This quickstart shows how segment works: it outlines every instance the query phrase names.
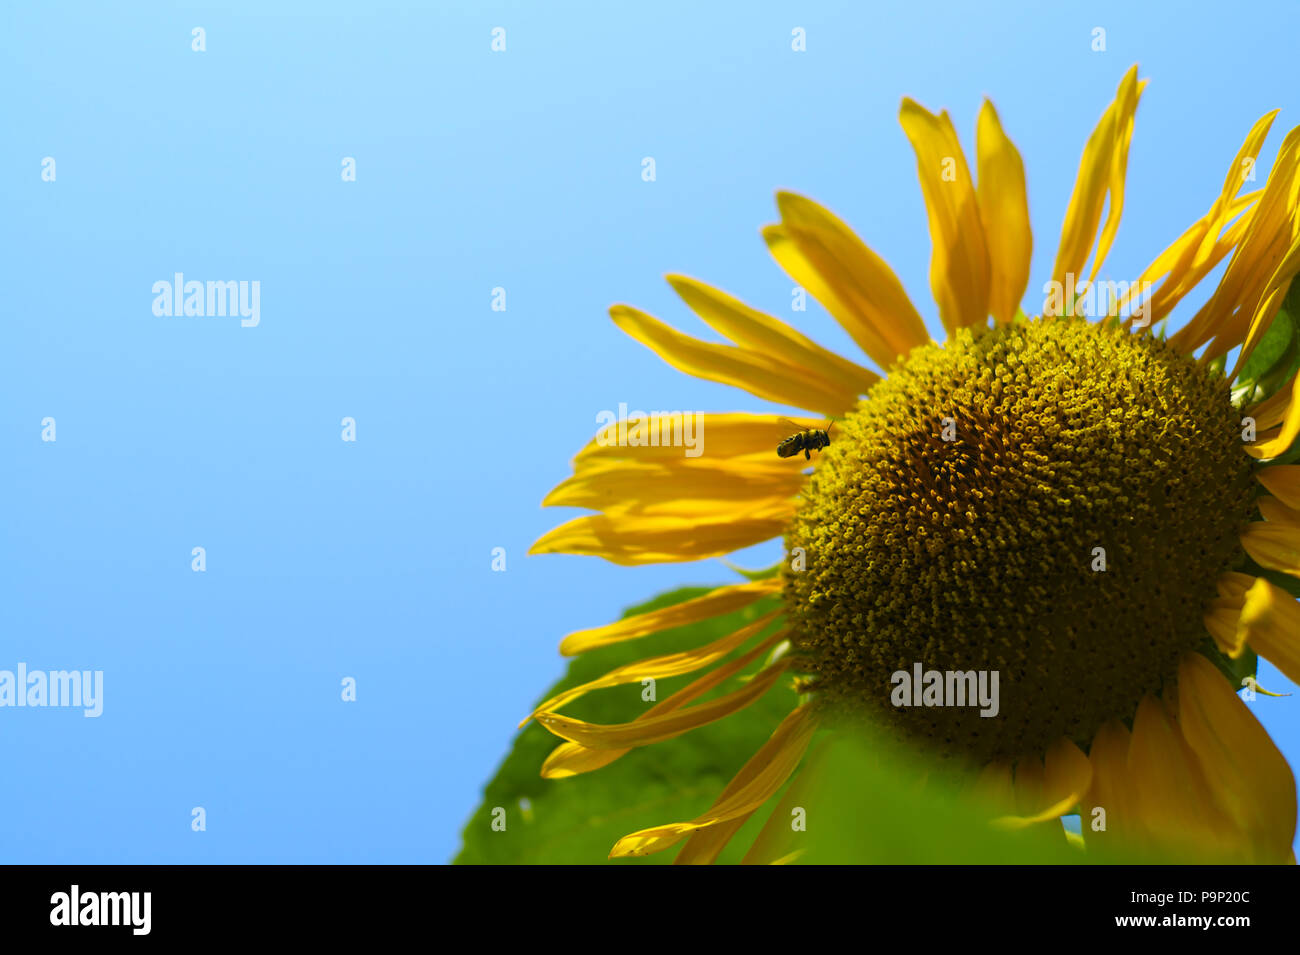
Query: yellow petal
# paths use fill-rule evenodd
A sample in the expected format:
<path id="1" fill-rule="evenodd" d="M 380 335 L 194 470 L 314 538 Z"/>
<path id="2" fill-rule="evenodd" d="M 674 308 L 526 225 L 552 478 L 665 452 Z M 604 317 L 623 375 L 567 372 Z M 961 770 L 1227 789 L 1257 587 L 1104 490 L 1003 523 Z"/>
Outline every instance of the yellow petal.
<path id="1" fill-rule="evenodd" d="M 977 126 L 977 156 L 979 212 L 984 228 L 990 264 L 989 311 L 1000 323 L 1010 322 L 1019 308 L 1027 286 L 1031 262 L 1032 239 L 1023 162 L 1017 149 L 1004 132 L 993 104 L 986 99 L 980 113 Z"/>
<path id="2" fill-rule="evenodd" d="M 711 865 L 737 832 L 746 823 L 756 810 L 755 809 L 733 819 L 711 826 L 693 831 L 680 851 L 673 861 L 673 865 Z"/>
<path id="3" fill-rule="evenodd" d="M 1285 417 L 1292 395 L 1296 379 L 1294 374 L 1290 379 L 1286 380 L 1278 390 L 1267 398 L 1255 404 L 1248 409 L 1250 416 L 1254 418 L 1258 432 L 1263 431 L 1281 424 Z"/>
<path id="4" fill-rule="evenodd" d="M 782 860 L 801 853 L 803 849 L 791 849 L 793 810 L 806 805 L 829 751 L 828 746 L 824 740 L 808 756 L 804 764 L 756 837 L 742 860 L 742 864 L 783 864 Z M 683 851 L 684 855 L 696 839 L 706 840 L 710 833 L 727 825 L 737 825 L 734 821 L 694 833 Z"/>
<path id="5" fill-rule="evenodd" d="M 1296 176 L 1300 159 L 1300 127 L 1288 133 L 1282 143 L 1270 174 L 1245 230 L 1213 295 L 1184 328 L 1170 338 L 1170 345 L 1188 355 L 1207 342 L 1211 343 L 1202 354 L 1203 361 L 1221 357 L 1242 343 L 1253 325 L 1271 318 L 1280 285 L 1288 280 L 1285 275 L 1294 273 L 1294 259 L 1287 255 L 1295 240 L 1294 225 Z"/>
<path id="6" fill-rule="evenodd" d="M 1179 722 L 1184 737 L 1196 756 L 1218 806 L 1233 820 L 1235 827 L 1244 833 L 1257 861 L 1280 863 L 1288 858 L 1295 832 L 1297 804 L 1295 782 L 1288 764 L 1266 732 L 1215 667 L 1200 654 L 1188 653 L 1179 668 Z"/>
<path id="7" fill-rule="evenodd" d="M 625 749 L 664 741 L 731 715 L 751 704 L 770 689 L 788 666 L 788 658 L 776 662 L 757 675 L 739 690 L 687 709 L 625 723 L 604 725 L 591 723 L 552 713 L 543 713 L 536 716 L 537 721 L 556 736 L 595 749 Z"/>
<path id="8" fill-rule="evenodd" d="M 994 827 L 1006 830 L 1013 830 L 1030 827 L 1045 822 L 1057 819 L 1068 812 L 1078 804 L 1078 796 L 1071 794 L 1037 813 L 1031 815 L 1009 816 L 1001 817 L 991 821 Z"/>
<path id="9" fill-rule="evenodd" d="M 1018 814 L 1023 817 L 1032 817 L 1041 812 L 1048 803 L 1045 792 L 1045 777 L 1043 761 L 1040 757 L 1033 756 L 1020 759 L 1015 767 L 1015 800 Z"/>
<path id="10" fill-rule="evenodd" d="M 1286 451 L 1300 434 L 1300 374 L 1292 378 L 1293 383 L 1289 396 L 1289 402 L 1284 413 L 1280 432 L 1274 438 L 1258 443 L 1245 445 L 1246 452 L 1257 459 L 1268 459 L 1276 457 Z"/>
<path id="11" fill-rule="evenodd" d="M 1255 583 L 1256 578 L 1252 575 L 1236 572 L 1225 572 L 1216 579 L 1216 589 L 1220 597 L 1236 600 L 1239 606 L 1249 588 Z"/>
<path id="12" fill-rule="evenodd" d="M 695 671 L 720 660 L 768 627 L 781 611 L 777 610 L 763 616 L 754 622 L 702 647 L 670 654 L 657 656 L 618 667 L 599 678 L 569 688 L 539 704 L 531 715 L 520 723 L 521 727 L 541 713 L 554 711 L 593 691 L 648 679 L 663 679 Z"/>
<path id="13" fill-rule="evenodd" d="M 1264 519 L 1269 522 L 1288 524 L 1294 526 L 1300 526 L 1300 510 L 1288 507 L 1276 498 L 1266 495 L 1258 498 L 1256 503 Z"/>
<path id="14" fill-rule="evenodd" d="M 1300 508 L 1300 465 L 1275 465 L 1257 470 L 1256 476 L 1261 484 L 1289 508 Z"/>
<path id="15" fill-rule="evenodd" d="M 670 465 L 654 461 L 644 463 L 625 460 L 616 460 L 583 469 L 554 488 L 543 501 L 543 505 L 590 508 L 608 513 L 637 513 L 657 508 L 659 513 L 681 510 L 684 502 L 707 502 L 715 510 L 730 509 L 740 502 L 775 505 L 798 494 L 805 480 L 801 469 L 785 467 L 773 452 L 773 463 L 764 467 L 701 459 L 692 464 Z"/>
<path id="16" fill-rule="evenodd" d="M 1300 577 L 1300 529 L 1286 524 L 1263 522 L 1254 522 L 1247 525 L 1241 535 L 1241 543 L 1251 558 L 1263 567 Z"/>
<path id="17" fill-rule="evenodd" d="M 782 866 L 791 864 L 804 854 L 806 850 L 801 849 L 790 853 L 782 858 L 775 860 L 770 864 L 774 866 Z"/>
<path id="18" fill-rule="evenodd" d="M 637 721 L 655 718 L 678 710 L 709 692 L 746 668 L 763 654 L 772 650 L 784 637 L 783 631 L 766 638 L 746 653 L 702 676 L 653 706 L 639 717 Z M 558 778 L 585 773 L 609 764 L 628 752 L 629 748 L 611 749 L 592 749 L 573 742 L 565 742 L 553 751 L 543 765 L 541 775 L 545 778 Z"/>
<path id="19" fill-rule="evenodd" d="M 779 859 L 790 856 L 788 841 L 781 838 L 789 833 L 790 810 L 806 797 L 817 752 L 808 758 L 743 858 L 741 864 L 776 864 Z M 674 865 L 699 865 L 712 864 L 731 839 L 762 806 L 756 807 L 732 819 L 693 831 L 674 860 Z M 724 803 L 755 779 L 763 764 L 752 758 L 731 780 L 713 804 Z"/>
<path id="20" fill-rule="evenodd" d="M 619 461 L 685 468 L 714 463 L 728 463 L 766 473 L 773 465 L 788 470 L 788 462 L 782 462 L 775 453 L 778 442 L 791 433 L 781 416 L 739 413 L 699 413 L 694 416 L 692 437 L 697 436 L 704 455 L 694 459 L 685 456 L 683 447 L 664 443 L 640 446 L 630 444 L 628 431 L 634 423 L 628 420 L 622 425 L 623 434 L 620 440 L 620 425 L 616 423 L 606 426 L 575 456 L 573 464 L 577 472 Z M 827 422 L 820 418 L 795 417 L 789 420 L 803 428 L 824 428 Z M 670 420 L 669 424 L 660 426 L 661 434 L 666 428 L 673 435 L 676 424 Z"/>
<path id="21" fill-rule="evenodd" d="M 1132 732 L 1127 766 L 1134 826 L 1143 841 L 1164 848 L 1220 857 L 1230 853 L 1237 835 L 1230 821 L 1214 801 L 1200 767 L 1177 725 L 1163 704 L 1148 695 L 1139 705 Z"/>
<path id="22" fill-rule="evenodd" d="M 1245 645 L 1239 638 L 1237 627 L 1243 596 L 1221 597 L 1209 602 L 1203 615 L 1203 623 L 1218 647 L 1225 655 L 1233 659 L 1239 658 L 1244 653 Z"/>
<path id="23" fill-rule="evenodd" d="M 656 610 L 631 616 L 603 626 L 574 632 L 565 637 L 560 646 L 560 653 L 566 656 L 573 656 L 599 648 L 735 612 L 769 595 L 779 592 L 783 585 L 779 576 L 767 579 L 720 587 L 702 596 Z"/>
<path id="24" fill-rule="evenodd" d="M 1081 288 L 1084 268 L 1095 241 L 1097 246 L 1091 274 L 1094 279 L 1103 264 L 1117 230 L 1123 205 L 1127 159 L 1136 106 L 1147 81 L 1137 82 L 1137 66 L 1132 66 L 1119 85 L 1115 99 L 1103 115 L 1085 147 L 1074 189 L 1067 211 L 1052 276 L 1063 287 L 1067 287 L 1067 276 L 1073 276 L 1076 289 Z M 1098 231 L 1103 209 L 1108 206 L 1107 218 L 1098 240 Z"/>
<path id="25" fill-rule="evenodd" d="M 914 348 L 930 341 L 924 325 L 894 272 L 840 220 L 817 203 L 792 193 L 780 192 L 776 198 L 783 222 L 762 231 L 771 253 L 788 274 L 826 307 L 870 358 L 886 371 Z"/>
<path id="26" fill-rule="evenodd" d="M 1258 578 L 1246 594 L 1238 622 L 1239 640 L 1246 643 L 1271 662 L 1293 682 L 1300 683 L 1300 604 L 1286 591 L 1264 578 Z"/>
<path id="27" fill-rule="evenodd" d="M 696 516 L 604 514 L 581 517 L 561 525 L 544 534 L 529 550 L 529 554 L 564 553 L 604 557 L 613 563 L 627 566 L 688 561 L 724 555 L 782 535 L 795 511 L 792 500 L 788 505 L 765 505 L 747 514 L 730 511 Z"/>
<path id="28" fill-rule="evenodd" d="M 900 122 L 916 153 L 919 178 L 927 209 L 932 246 L 930 274 L 932 292 L 938 305 L 941 321 L 950 334 L 956 329 L 985 323 L 989 312 L 990 264 L 977 196 L 963 152 L 947 113 L 932 114 L 913 101 L 905 98 L 900 111 Z"/>
<path id="29" fill-rule="evenodd" d="M 1134 826 L 1127 768 L 1130 734 L 1121 722 L 1113 719 L 1099 729 L 1090 747 L 1089 760 L 1091 768 L 1090 784 L 1081 802 L 1081 820 L 1086 842 L 1096 839 L 1116 839 L 1113 834 L 1131 830 Z"/>
<path id="30" fill-rule="evenodd" d="M 548 779 L 559 779 L 594 771 L 612 763 L 630 751 L 611 749 L 591 749 L 572 742 L 565 741 L 554 749 L 543 763 L 539 776 Z"/>
<path id="31" fill-rule="evenodd" d="M 1261 292 L 1240 349 L 1237 360 L 1228 378 L 1235 380 L 1241 368 L 1272 323 L 1288 292 L 1293 279 L 1300 271 L 1300 234 L 1296 234 L 1282 260 L 1275 268 Z M 1219 356 L 1219 347 L 1224 354 L 1232 346 L 1227 343 L 1232 339 L 1226 338 L 1222 343 L 1215 341 L 1206 352 L 1205 358 L 1212 359 Z"/>
<path id="32" fill-rule="evenodd" d="M 1128 154 L 1134 127 L 1134 117 L 1140 96 L 1147 82 L 1136 83 L 1136 65 L 1131 70 L 1132 80 L 1126 83 L 1122 82 L 1117 96 L 1112 147 L 1113 151 L 1109 179 L 1109 191 L 1106 219 L 1099 238 L 1089 278 L 1090 283 L 1095 279 L 1104 263 L 1119 227 L 1124 201 Z"/>
<path id="33" fill-rule="evenodd" d="M 1087 792 L 1091 779 L 1092 768 L 1088 758 L 1074 742 L 1063 737 L 1050 746 L 1045 755 L 1045 794 L 1047 801 L 1055 803 L 1072 797 L 1076 802 Z"/>
<path id="34" fill-rule="evenodd" d="M 691 832 L 745 816 L 767 801 L 784 783 L 799 763 L 816 727 L 805 705 L 792 711 L 763 746 L 740 771 L 748 780 L 720 799 L 702 815 L 690 821 L 659 826 L 633 833 L 620 839 L 610 852 L 610 858 L 649 854 L 669 847 Z"/>
<path id="35" fill-rule="evenodd" d="M 1258 155 L 1276 117 L 1280 110 L 1274 109 L 1257 120 L 1247 135 L 1225 175 L 1220 194 L 1206 216 L 1207 220 L 1225 222 L 1232 217 L 1227 213 L 1241 189 L 1251 177 Z M 1197 258 L 1207 259 L 1213 240 L 1213 234 L 1208 233 L 1204 236 Z"/>
<path id="36" fill-rule="evenodd" d="M 1183 298 L 1205 278 L 1240 242 L 1251 222 L 1252 211 L 1263 191 L 1256 191 L 1234 199 L 1220 211 L 1217 202 L 1206 215 L 1191 226 L 1153 261 L 1131 286 L 1128 294 L 1121 296 L 1120 307 L 1129 305 L 1150 285 L 1160 284 L 1140 310 L 1134 309 L 1124 323 L 1125 328 L 1131 328 L 1140 317 L 1143 321 L 1142 330 L 1149 329 L 1166 317 Z"/>
<path id="37" fill-rule="evenodd" d="M 1219 195 L 1207 213 L 1191 227 L 1142 274 L 1137 285 L 1158 280 L 1167 274 L 1168 278 L 1156 293 L 1145 317 L 1149 326 L 1157 323 L 1239 243 L 1250 223 L 1249 213 L 1230 228 L 1226 236 L 1219 233 L 1242 211 L 1255 204 L 1262 195 L 1261 190 L 1238 197 L 1238 193 L 1246 182 L 1278 111 L 1274 110 L 1256 121 L 1229 167 Z"/>
<path id="38" fill-rule="evenodd" d="M 1033 758 L 1022 759 L 1016 768 L 1015 787 L 1015 800 L 1019 815 L 1002 817 L 993 821 L 996 828 L 1017 829 L 1056 819 L 1076 807 L 1087 792 L 1091 781 L 1092 769 L 1087 756 L 1070 740 L 1062 738 L 1049 748 L 1043 761 Z"/>
<path id="39" fill-rule="evenodd" d="M 863 395 L 881 378 L 877 374 L 818 345 L 783 322 L 750 308 L 738 300 L 697 280 L 682 275 L 668 275 L 667 280 L 693 311 L 708 324 L 737 343 L 803 369 L 809 374 L 828 380 L 844 391 Z"/>
<path id="40" fill-rule="evenodd" d="M 836 417 L 856 403 L 857 395 L 835 387 L 830 383 L 763 353 L 737 347 L 705 342 L 680 333 L 643 312 L 627 305 L 616 305 L 610 308 L 611 319 L 628 335 L 644 344 L 675 368 L 693 376 L 737 387 L 763 399 Z"/>
<path id="41" fill-rule="evenodd" d="M 1016 792 L 1014 784 L 1011 764 L 1003 759 L 985 765 L 976 778 L 972 787 L 972 797 L 985 803 L 994 811 L 1015 809 L 1016 804 Z"/>

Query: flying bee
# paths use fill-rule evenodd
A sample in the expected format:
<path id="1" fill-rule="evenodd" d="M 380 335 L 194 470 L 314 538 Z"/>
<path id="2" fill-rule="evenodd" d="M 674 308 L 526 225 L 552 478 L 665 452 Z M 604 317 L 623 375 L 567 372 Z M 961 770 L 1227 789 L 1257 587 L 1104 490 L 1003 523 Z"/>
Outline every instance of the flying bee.
<path id="1" fill-rule="evenodd" d="M 806 429 L 802 426 L 785 418 L 780 418 L 779 423 L 788 430 L 792 430 L 796 432 L 780 442 L 777 448 L 778 457 L 784 458 L 795 456 L 801 451 L 805 454 L 806 460 L 810 460 L 812 450 L 819 450 L 828 446 L 830 442 L 829 432 L 835 423 L 833 419 L 826 429 Z"/>

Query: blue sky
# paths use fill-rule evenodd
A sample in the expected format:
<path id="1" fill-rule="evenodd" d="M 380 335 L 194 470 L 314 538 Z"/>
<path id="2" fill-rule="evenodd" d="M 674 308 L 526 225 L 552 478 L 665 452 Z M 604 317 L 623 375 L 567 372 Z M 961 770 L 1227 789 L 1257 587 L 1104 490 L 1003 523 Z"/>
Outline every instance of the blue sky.
<path id="1" fill-rule="evenodd" d="M 443 862 L 530 701 L 562 671 L 558 638 L 667 588 L 731 579 L 718 561 L 629 570 L 584 557 L 524 557 L 531 540 L 569 515 L 538 508 L 606 408 L 760 410 L 758 399 L 676 373 L 612 326 L 605 309 L 622 300 L 700 334 L 661 276 L 675 270 L 713 282 L 758 307 L 788 316 L 791 283 L 767 256 L 757 230 L 775 218 L 774 189 L 798 189 L 833 208 L 891 263 L 937 333 L 927 278 L 930 249 L 914 159 L 896 119 L 901 96 L 950 110 L 969 152 L 981 97 L 990 95 L 1026 160 L 1036 243 L 1031 291 L 1048 271 L 1084 140 L 1132 62 L 1152 80 L 1137 114 L 1125 215 L 1107 270 L 1128 279 L 1209 205 L 1242 138 L 1259 114 L 1283 108 L 1258 170 L 1300 115 L 1293 63 L 1300 16 L 1294 4 L 1261 2 L 1228 17 L 1211 2 L 1147 9 L 1124 3 L 838 4 L 377 4 L 6 4 L 0 16 L 4 289 L 0 335 L 0 668 L 104 670 L 104 715 L 88 720 L 77 710 L 0 708 L 0 859 L 21 862 Z M 154 315 L 152 286 L 179 271 L 191 279 L 259 281 L 260 321 Z M 1294 765 L 1300 767 L 1300 700 L 1252 704 Z M 815 305 L 797 320 L 820 343 L 854 354 L 850 339 Z M 753 567 L 776 559 L 772 545 L 739 558 Z M 357 680 L 357 702 L 340 701 L 342 678 Z M 491 572 L 492 548 L 506 548 L 507 572 Z M 191 831 L 191 809 L 206 809 L 207 831 Z M 791 51 L 793 28 L 806 30 L 807 52 Z M 491 51 L 492 28 L 506 29 L 506 51 Z M 355 419 L 357 441 L 341 441 L 342 418 Z M 193 547 L 206 548 L 206 571 L 191 570 Z M 57 441 L 41 441 L 43 418 L 55 418 Z M 343 157 L 356 159 L 356 182 L 341 179 Z M 656 182 L 640 178 L 645 156 L 656 159 Z M 506 288 L 506 311 L 491 310 L 494 287 Z M 1295 689 L 1265 666 L 1264 686 Z M 1106 51 L 1092 51 L 1093 28 L 1106 29 Z M 42 181 L 43 158 L 55 159 L 55 181 Z"/>

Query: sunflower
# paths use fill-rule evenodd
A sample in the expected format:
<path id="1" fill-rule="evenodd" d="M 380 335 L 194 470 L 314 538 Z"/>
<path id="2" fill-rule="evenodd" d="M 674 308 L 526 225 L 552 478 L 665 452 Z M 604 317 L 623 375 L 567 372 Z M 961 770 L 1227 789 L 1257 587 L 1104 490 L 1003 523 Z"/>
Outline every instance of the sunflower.
<path id="1" fill-rule="evenodd" d="M 800 701 L 703 815 L 625 835 L 610 857 L 656 853 L 685 840 L 677 862 L 706 862 L 800 770 L 815 729 L 868 724 L 975 770 L 976 789 L 1007 808 L 1010 827 L 1103 809 L 1109 825 L 1087 836 L 1253 862 L 1294 862 L 1296 783 L 1284 758 L 1230 683 L 1260 654 L 1300 682 L 1300 610 L 1286 581 L 1300 577 L 1300 466 L 1278 462 L 1300 433 L 1300 386 L 1292 354 L 1245 374 L 1300 268 L 1300 127 L 1286 136 L 1263 187 L 1243 193 L 1276 111 L 1251 128 L 1210 207 L 1126 289 L 1097 280 L 1119 226 L 1134 117 L 1145 84 L 1131 68 L 1086 143 L 1040 316 L 1023 313 L 1032 242 L 1022 159 L 987 100 L 978 116 L 975 170 L 968 167 L 949 116 L 903 100 L 900 121 L 915 152 L 933 247 L 929 279 L 946 340 L 934 343 L 894 272 L 822 205 L 790 192 L 777 194 L 780 221 L 761 232 L 779 266 L 828 310 L 885 376 L 821 347 L 788 325 L 690 277 L 667 278 L 693 312 L 734 344 L 698 341 L 625 304 L 610 309 L 615 324 L 681 371 L 814 413 L 799 428 L 836 428 L 810 473 L 774 454 L 780 419 L 766 414 L 700 414 L 704 456 L 617 439 L 606 428 L 574 458 L 574 472 L 543 503 L 596 509 L 543 535 L 530 552 L 597 555 L 623 565 L 707 559 L 783 535 L 787 553 L 780 572 L 564 638 L 561 653 L 575 655 L 779 598 L 780 609 L 707 646 L 632 663 L 541 703 L 531 717 L 563 741 L 541 768 L 551 778 L 598 770 L 626 753 L 735 714 L 782 681 L 794 681 Z M 893 675 L 922 664 L 927 670 L 999 673 L 1001 708 L 991 720 L 969 706 L 896 706 Z M 706 671 L 628 724 L 595 725 L 559 713 L 572 700 L 603 687 Z M 1227 258 L 1217 285 L 1176 335 L 1165 332 L 1171 310 Z M 775 812 L 746 861 L 762 861 L 760 848 L 786 819 Z"/>

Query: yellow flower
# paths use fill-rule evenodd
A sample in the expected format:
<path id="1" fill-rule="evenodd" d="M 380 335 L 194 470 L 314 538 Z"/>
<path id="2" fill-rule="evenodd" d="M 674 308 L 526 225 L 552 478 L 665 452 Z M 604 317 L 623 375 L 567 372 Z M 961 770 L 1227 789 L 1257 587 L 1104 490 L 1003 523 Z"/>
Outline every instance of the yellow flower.
<path id="1" fill-rule="evenodd" d="M 759 414 L 701 414 L 704 456 L 684 457 L 681 447 L 621 445 L 605 430 L 574 458 L 575 473 L 543 502 L 598 510 L 546 533 L 531 552 L 597 555 L 623 565 L 708 559 L 782 535 L 789 553 L 781 573 L 564 638 L 566 656 L 732 612 L 778 594 L 782 609 L 708 646 L 633 663 L 543 703 L 532 716 L 563 741 L 541 769 L 548 778 L 586 772 L 736 712 L 796 673 L 802 700 L 703 815 L 626 835 L 610 856 L 649 854 L 686 840 L 678 862 L 707 862 L 797 772 L 815 728 L 865 721 L 979 769 L 979 789 L 1007 806 L 1006 828 L 1104 808 L 1106 832 L 1084 834 L 1244 861 L 1291 861 L 1297 801 L 1292 770 L 1222 673 L 1250 647 L 1300 682 L 1300 606 L 1265 573 L 1300 577 L 1300 466 L 1272 463 L 1300 435 L 1300 384 L 1294 376 L 1267 389 L 1236 378 L 1277 313 L 1300 266 L 1300 128 L 1286 135 L 1263 189 L 1241 194 L 1276 112 L 1252 127 L 1210 207 L 1113 302 L 1093 294 L 1122 215 L 1128 148 L 1143 86 L 1131 68 L 1086 144 L 1051 275 L 1045 316 L 1023 315 L 1032 243 L 1022 160 L 988 101 L 979 112 L 975 169 L 968 167 L 949 117 L 904 100 L 900 120 L 915 151 L 933 246 L 930 282 L 947 341 L 934 344 L 896 275 L 841 221 L 809 198 L 779 193 L 780 222 L 762 230 L 771 255 L 800 286 L 822 303 L 886 377 L 821 347 L 786 324 L 692 278 L 668 276 L 687 306 L 734 345 L 694 340 L 629 305 L 610 309 L 616 325 L 682 371 L 837 420 L 810 476 L 774 453 L 780 418 Z M 990 720 L 971 707 L 900 706 L 890 693 L 895 674 L 914 667 L 1000 673 L 1000 712 Z M 627 724 L 593 725 L 559 713 L 572 699 L 601 688 L 710 669 L 705 675 Z M 1205 305 L 1171 338 L 1151 332 L 1226 257 L 1226 270 Z M 757 664 L 757 674 L 721 695 L 709 695 Z M 769 837 L 765 830 L 746 859 L 760 862 Z M 821 417 L 797 425 L 824 429 Z"/>

